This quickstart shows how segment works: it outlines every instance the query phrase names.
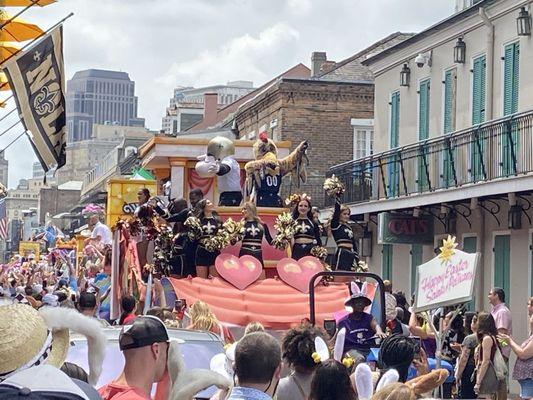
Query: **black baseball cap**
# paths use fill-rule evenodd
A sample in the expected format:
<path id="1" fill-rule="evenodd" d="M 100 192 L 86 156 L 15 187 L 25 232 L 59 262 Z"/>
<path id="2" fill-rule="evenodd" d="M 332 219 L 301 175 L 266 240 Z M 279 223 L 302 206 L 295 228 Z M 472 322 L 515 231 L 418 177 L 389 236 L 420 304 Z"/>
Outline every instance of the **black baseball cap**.
<path id="1" fill-rule="evenodd" d="M 119 337 L 119 346 L 121 351 L 125 350 L 138 348 L 148 346 L 155 343 L 165 342 L 169 342 L 168 332 L 163 322 L 155 316 L 146 315 L 137 317 L 131 325 L 124 326 Z"/>
<path id="2" fill-rule="evenodd" d="M 97 303 L 96 297 L 94 293 L 86 292 L 82 292 L 79 297 L 78 303 L 80 308 L 85 309 L 89 308 L 90 309 L 95 307 Z"/>

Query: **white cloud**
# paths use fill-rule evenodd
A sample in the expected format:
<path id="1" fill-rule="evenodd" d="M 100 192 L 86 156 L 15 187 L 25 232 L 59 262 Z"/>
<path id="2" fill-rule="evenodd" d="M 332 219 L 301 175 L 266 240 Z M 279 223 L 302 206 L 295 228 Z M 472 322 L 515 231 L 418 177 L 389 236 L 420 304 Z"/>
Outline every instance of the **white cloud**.
<path id="1" fill-rule="evenodd" d="M 232 39 L 215 50 L 204 50 L 195 58 L 173 64 L 165 74 L 155 81 L 167 85 L 193 85 L 198 86 L 214 84 L 232 80 L 251 80 L 257 83 L 265 80 L 280 67 L 271 61 L 283 54 L 290 59 L 292 50 L 296 46 L 300 36 L 298 31 L 285 23 L 279 22 L 254 36 L 247 34 Z M 297 61 L 284 59 L 285 64 L 295 63 Z"/>

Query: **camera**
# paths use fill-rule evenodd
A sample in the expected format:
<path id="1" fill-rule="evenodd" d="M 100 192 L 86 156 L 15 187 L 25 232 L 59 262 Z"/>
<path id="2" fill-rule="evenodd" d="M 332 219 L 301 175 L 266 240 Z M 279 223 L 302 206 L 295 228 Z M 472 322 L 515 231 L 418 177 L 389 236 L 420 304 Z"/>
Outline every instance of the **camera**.
<path id="1" fill-rule="evenodd" d="M 422 68 L 426 62 L 426 57 L 422 54 L 418 54 L 414 61 L 415 61 L 416 65 L 420 68 Z"/>

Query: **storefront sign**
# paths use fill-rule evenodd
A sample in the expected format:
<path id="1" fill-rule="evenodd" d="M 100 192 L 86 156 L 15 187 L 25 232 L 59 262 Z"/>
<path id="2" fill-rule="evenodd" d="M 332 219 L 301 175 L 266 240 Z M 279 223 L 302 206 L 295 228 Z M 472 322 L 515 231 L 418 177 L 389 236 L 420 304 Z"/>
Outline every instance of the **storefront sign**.
<path id="1" fill-rule="evenodd" d="M 427 215 L 416 217 L 409 215 L 393 213 L 380 213 L 378 216 L 378 244 L 429 244 L 433 245 L 434 241 L 434 233 L 433 216 Z"/>
<path id="2" fill-rule="evenodd" d="M 452 305 L 470 301 L 472 297 L 477 264 L 479 259 L 479 253 L 470 254 L 457 250 L 453 250 L 453 254 L 445 259 L 439 256 L 417 267 L 416 286 L 415 303 L 414 307 L 416 312 L 437 308 L 443 306 Z"/>

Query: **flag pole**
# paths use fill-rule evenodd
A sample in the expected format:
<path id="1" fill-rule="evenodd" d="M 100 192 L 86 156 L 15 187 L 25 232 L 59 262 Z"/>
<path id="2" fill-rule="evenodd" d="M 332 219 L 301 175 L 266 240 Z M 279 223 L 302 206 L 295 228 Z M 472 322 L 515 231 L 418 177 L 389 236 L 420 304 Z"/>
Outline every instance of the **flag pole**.
<path id="1" fill-rule="evenodd" d="M 39 3 L 40 0 L 31 0 L 32 2 L 33 3 L 29 5 L 25 7 L 25 8 L 5 22 L 1 25 L 0 26 L 0 30 L 10 23 L 16 18 L 21 15 L 25 12 L 30 8 Z"/>
<path id="2" fill-rule="evenodd" d="M 72 12 L 56 23 L 30 42 L 25 45 L 14 53 L 7 57 L 7 58 L 0 62 L 0 67 L 12 58 L 19 54 L 21 52 L 28 47 L 31 46 L 40 39 L 68 19 L 74 15 Z M 8 84 L 8 82 L 4 82 L 0 87 L 1 88 Z"/>

